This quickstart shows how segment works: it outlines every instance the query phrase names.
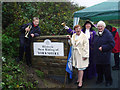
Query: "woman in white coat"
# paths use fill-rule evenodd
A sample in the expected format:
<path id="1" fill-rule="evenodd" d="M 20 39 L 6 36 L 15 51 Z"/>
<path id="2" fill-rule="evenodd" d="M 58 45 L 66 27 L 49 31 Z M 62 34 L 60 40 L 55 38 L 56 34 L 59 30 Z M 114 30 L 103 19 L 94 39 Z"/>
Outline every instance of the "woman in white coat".
<path id="1" fill-rule="evenodd" d="M 82 82 L 83 74 L 83 70 L 84 70 L 88 67 L 89 61 L 89 41 L 85 34 L 80 30 L 82 29 L 80 25 L 76 25 L 74 28 L 74 30 L 77 32 L 73 34 L 72 37 L 72 38 L 68 35 L 67 37 L 71 38 L 70 39 L 70 43 L 72 46 L 72 51 L 73 63 L 73 67 L 77 68 L 78 70 L 78 81 L 77 79 L 78 86 L 76 87 L 81 88 L 82 86 Z"/>

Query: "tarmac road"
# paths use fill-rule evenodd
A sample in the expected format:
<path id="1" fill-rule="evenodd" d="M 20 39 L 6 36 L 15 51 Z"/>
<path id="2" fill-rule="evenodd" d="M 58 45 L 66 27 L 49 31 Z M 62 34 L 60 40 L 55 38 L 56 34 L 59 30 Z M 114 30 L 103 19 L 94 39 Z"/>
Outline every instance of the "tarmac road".
<path id="1" fill-rule="evenodd" d="M 115 88 L 119 88 L 120 90 L 120 85 L 119 87 L 120 81 L 120 76 L 119 78 L 120 74 L 120 70 L 116 70 L 114 71 L 111 69 L 112 76 L 113 80 L 113 84 L 112 85 L 107 87 L 105 86 L 105 82 L 104 82 L 100 84 L 96 85 L 96 78 L 91 79 L 89 80 L 85 80 L 83 83 L 83 88 L 95 88 L 93 89 L 98 88 L 111 88 L 111 89 Z M 74 85 L 75 80 L 74 79 L 71 83 L 66 85 L 68 89 L 69 88 L 76 88 L 77 86 L 78 85 Z M 113 53 L 111 56 L 111 67 L 114 66 L 114 62 Z M 118 85 L 118 83 L 119 83 L 119 84 Z"/>

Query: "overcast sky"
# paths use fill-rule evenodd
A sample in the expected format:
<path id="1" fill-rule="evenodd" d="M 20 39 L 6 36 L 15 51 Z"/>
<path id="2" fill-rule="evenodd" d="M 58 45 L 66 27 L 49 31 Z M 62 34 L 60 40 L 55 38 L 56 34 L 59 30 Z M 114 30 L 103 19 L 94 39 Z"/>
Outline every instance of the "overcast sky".
<path id="1" fill-rule="evenodd" d="M 84 6 L 89 7 L 102 2 L 107 1 L 108 0 L 71 0 L 71 1 L 76 3 L 80 6 Z"/>

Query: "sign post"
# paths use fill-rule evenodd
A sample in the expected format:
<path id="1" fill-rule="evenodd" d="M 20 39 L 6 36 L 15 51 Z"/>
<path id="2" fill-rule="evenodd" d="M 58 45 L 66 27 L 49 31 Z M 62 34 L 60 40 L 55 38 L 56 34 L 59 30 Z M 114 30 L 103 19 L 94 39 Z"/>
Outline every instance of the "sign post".
<path id="1" fill-rule="evenodd" d="M 31 47 L 32 53 L 31 57 L 32 55 L 32 64 L 34 68 L 38 69 L 43 72 L 44 72 L 45 76 L 50 77 L 50 78 L 53 77 L 57 77 L 58 80 L 59 76 L 61 80 L 61 76 L 63 78 L 63 82 L 65 81 L 66 83 L 66 70 L 65 70 L 66 68 L 67 60 L 69 49 L 68 39 L 67 39 L 66 35 L 59 35 L 57 36 L 42 36 L 34 38 Z"/>
<path id="2" fill-rule="evenodd" d="M 48 39 L 47 39 L 45 40 L 43 41 L 45 42 L 34 42 L 33 44 L 34 56 L 64 56 L 64 43 L 62 42 L 52 42 Z"/>

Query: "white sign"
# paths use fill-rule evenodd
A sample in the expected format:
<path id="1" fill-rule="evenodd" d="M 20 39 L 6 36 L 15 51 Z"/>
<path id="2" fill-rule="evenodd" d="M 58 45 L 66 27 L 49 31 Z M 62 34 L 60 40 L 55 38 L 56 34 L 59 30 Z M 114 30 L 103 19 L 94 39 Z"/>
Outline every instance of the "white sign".
<path id="1" fill-rule="evenodd" d="M 47 39 L 43 42 L 34 42 L 33 45 L 34 55 L 37 56 L 64 56 L 64 46 L 63 42 L 52 42 L 48 39 Z"/>

